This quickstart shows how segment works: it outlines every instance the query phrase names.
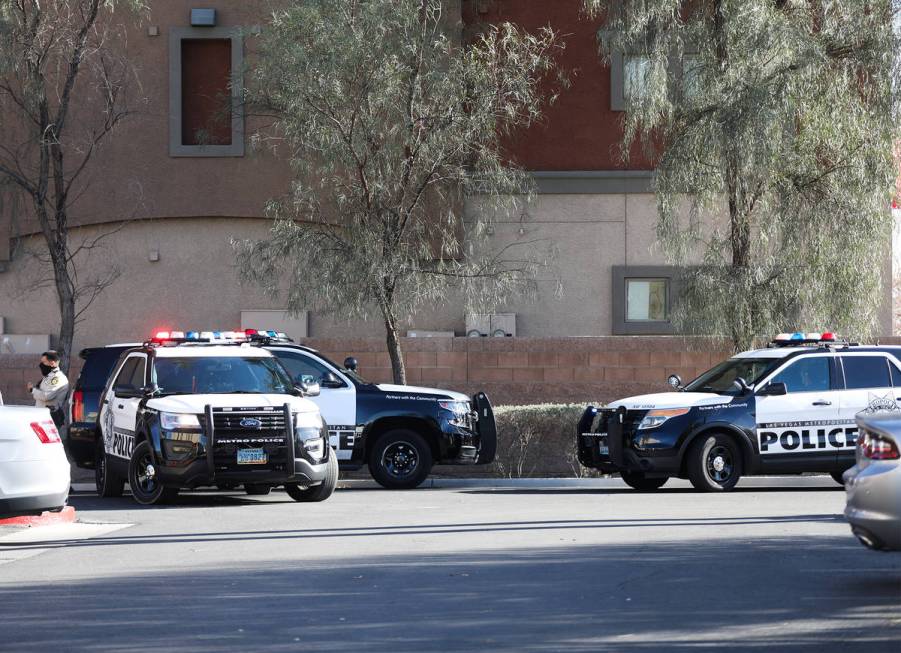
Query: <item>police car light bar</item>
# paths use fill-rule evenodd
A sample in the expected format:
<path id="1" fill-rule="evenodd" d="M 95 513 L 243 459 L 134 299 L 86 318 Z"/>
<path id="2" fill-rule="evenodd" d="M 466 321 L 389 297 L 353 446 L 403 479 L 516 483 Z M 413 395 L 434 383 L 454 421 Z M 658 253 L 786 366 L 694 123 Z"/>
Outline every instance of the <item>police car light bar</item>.
<path id="1" fill-rule="evenodd" d="M 242 331 L 173 331 L 159 331 L 155 333 L 149 342 L 153 344 L 170 343 L 174 344 L 181 343 L 218 343 L 222 344 L 247 342 L 248 336 Z"/>
<path id="2" fill-rule="evenodd" d="M 249 340 L 263 341 L 268 340 L 278 340 L 291 342 L 291 340 L 286 333 L 272 330 L 262 330 L 247 328 L 243 332 Z"/>
<path id="3" fill-rule="evenodd" d="M 849 344 L 845 341 L 839 341 L 833 332 L 813 333 L 796 332 L 792 333 L 780 333 L 771 341 L 770 345 L 779 347 L 818 344 Z"/>

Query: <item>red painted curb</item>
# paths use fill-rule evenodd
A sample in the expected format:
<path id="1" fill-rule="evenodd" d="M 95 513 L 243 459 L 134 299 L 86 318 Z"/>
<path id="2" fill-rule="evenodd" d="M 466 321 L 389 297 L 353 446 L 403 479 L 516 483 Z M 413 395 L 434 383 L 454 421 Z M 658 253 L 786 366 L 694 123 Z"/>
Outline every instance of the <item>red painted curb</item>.
<path id="1" fill-rule="evenodd" d="M 76 518 L 75 508 L 71 506 L 67 506 L 58 512 L 44 512 L 39 515 L 22 516 L 3 519 L 0 519 L 0 526 L 23 526 L 32 527 L 75 522 Z"/>

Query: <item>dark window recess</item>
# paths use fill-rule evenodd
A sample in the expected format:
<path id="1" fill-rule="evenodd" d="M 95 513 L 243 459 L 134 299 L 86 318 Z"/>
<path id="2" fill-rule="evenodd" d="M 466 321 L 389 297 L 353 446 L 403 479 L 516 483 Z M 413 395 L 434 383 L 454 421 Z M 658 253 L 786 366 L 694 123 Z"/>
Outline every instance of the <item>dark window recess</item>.
<path id="1" fill-rule="evenodd" d="M 232 144 L 231 57 L 232 43 L 230 39 L 185 39 L 181 41 L 182 93 L 182 145 L 228 145 Z"/>
<path id="2" fill-rule="evenodd" d="M 846 387 L 848 389 L 888 388 L 892 386 L 889 374 L 888 361 L 882 356 L 849 356 L 842 358 Z"/>
<path id="3" fill-rule="evenodd" d="M 786 383 L 788 393 L 797 392 L 820 392 L 830 390 L 829 360 L 825 357 L 813 357 L 809 358 L 802 358 L 791 364 L 772 379 L 770 383 Z"/>

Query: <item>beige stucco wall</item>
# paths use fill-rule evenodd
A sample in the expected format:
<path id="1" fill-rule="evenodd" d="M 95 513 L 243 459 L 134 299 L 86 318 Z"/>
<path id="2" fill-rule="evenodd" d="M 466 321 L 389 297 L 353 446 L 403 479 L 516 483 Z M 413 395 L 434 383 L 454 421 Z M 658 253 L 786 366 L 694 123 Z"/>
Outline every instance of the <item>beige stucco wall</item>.
<path id="1" fill-rule="evenodd" d="M 97 276 L 113 268 L 120 270 L 120 278 L 97 299 L 80 323 L 75 345 L 82 347 L 114 341 L 140 339 L 156 328 L 238 328 L 241 310 L 283 307 L 279 302 L 268 299 L 255 287 L 240 284 L 230 239 L 264 237 L 268 222 L 262 219 L 203 217 L 131 221 L 104 241 L 102 247 L 82 262 L 82 279 Z M 542 240 L 557 247 L 556 264 L 541 274 L 536 301 L 501 307 L 503 311 L 517 313 L 517 334 L 524 336 L 605 335 L 611 333 L 611 266 L 626 263 L 652 263 L 653 227 L 641 223 L 653 218 L 653 198 L 618 195 L 545 195 L 536 197 L 520 223 L 522 213 L 496 218 L 491 245 L 500 247 L 509 242 Z M 35 290 L 35 281 L 47 276 L 26 250 L 41 250 L 41 241 L 34 237 L 24 243 L 8 272 L 0 273 L 0 316 L 6 317 L 6 330 L 11 333 L 55 333 L 58 322 L 55 296 L 50 288 Z M 311 311 L 308 329 L 311 337 L 382 335 L 382 325 L 375 315 L 372 321 L 351 321 Z M 451 297 L 441 306 L 415 315 L 406 326 L 410 328 L 464 332 L 464 307 Z M 92 238 L 110 227 L 91 226 L 74 231 L 74 239 Z M 151 262 L 151 252 L 158 252 L 159 261 Z M 563 295 L 557 295 L 558 279 L 562 284 Z M 316 282 L 314 271 L 309 280 Z"/>

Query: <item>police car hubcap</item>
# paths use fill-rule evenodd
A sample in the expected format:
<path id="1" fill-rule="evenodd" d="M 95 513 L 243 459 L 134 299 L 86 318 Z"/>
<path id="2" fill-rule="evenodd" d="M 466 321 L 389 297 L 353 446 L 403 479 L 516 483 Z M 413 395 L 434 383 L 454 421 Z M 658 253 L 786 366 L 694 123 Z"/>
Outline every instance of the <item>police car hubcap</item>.
<path id="1" fill-rule="evenodd" d="M 709 476 L 716 482 L 723 482 L 729 479 L 733 471 L 733 466 L 730 452 L 724 446 L 720 445 L 712 448 L 708 454 L 706 464 Z"/>
<path id="2" fill-rule="evenodd" d="M 398 442 L 391 445 L 385 449 L 383 456 L 383 465 L 393 476 L 404 476 L 408 475 L 414 471 L 418 465 L 418 456 L 415 448 L 407 442 Z"/>

